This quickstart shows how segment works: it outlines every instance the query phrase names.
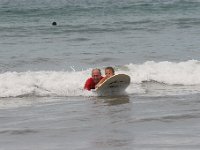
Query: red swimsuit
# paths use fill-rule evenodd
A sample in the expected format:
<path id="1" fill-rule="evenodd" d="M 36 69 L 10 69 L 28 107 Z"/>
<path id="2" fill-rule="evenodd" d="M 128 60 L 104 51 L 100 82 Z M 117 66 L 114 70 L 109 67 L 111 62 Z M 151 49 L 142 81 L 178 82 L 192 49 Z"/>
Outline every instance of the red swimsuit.
<path id="1" fill-rule="evenodd" d="M 96 85 L 94 82 L 93 78 L 89 78 L 89 80 L 88 78 L 85 84 L 84 89 L 88 90 L 95 89 L 95 85 Z M 103 78 L 102 76 L 101 79 Z"/>

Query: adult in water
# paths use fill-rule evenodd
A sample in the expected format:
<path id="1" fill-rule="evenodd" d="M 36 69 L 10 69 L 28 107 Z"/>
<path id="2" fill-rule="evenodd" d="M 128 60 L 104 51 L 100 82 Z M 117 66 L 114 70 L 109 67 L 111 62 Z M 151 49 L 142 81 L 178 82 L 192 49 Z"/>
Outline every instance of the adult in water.
<path id="1" fill-rule="evenodd" d="M 87 79 L 85 83 L 84 88 L 85 89 L 90 91 L 91 89 L 95 89 L 95 87 L 98 83 L 103 77 L 101 75 L 101 70 L 96 68 L 97 69 L 93 69 L 91 75 L 91 77 Z"/>

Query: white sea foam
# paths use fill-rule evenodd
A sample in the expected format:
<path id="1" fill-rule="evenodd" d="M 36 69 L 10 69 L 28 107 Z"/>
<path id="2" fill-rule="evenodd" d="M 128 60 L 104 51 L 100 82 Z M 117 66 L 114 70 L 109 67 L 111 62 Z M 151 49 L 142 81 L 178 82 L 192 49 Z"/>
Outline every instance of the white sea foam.
<path id="1" fill-rule="evenodd" d="M 85 91 L 83 90 L 83 86 L 86 78 L 90 76 L 90 70 L 85 70 L 87 71 L 73 72 L 60 72 L 50 71 L 30 72 L 31 71 L 18 73 L 16 72 L 8 72 L 1 74 L 0 75 L 0 97 L 8 97 L 27 96 L 35 95 L 38 96 L 78 96 L 91 95 L 91 92 Z"/>
<path id="2" fill-rule="evenodd" d="M 69 72 L 61 71 L 58 72 L 54 71 L 48 71 L 30 72 L 32 71 L 24 72 L 7 72 L 0 74 L 0 97 L 40 96 L 93 96 L 95 95 L 91 92 L 83 90 L 84 83 L 87 78 L 90 77 L 91 69 L 81 71 L 73 71 Z M 131 84 L 128 89 L 127 88 L 128 93 L 143 92 L 143 89 L 135 88 L 139 84 L 145 81 L 154 81 L 171 85 L 200 85 L 200 62 L 195 60 L 189 60 L 191 61 L 179 62 L 179 63 L 164 61 L 166 62 L 159 62 L 149 61 L 142 64 L 129 64 L 116 70 L 116 74 L 120 73 L 124 73 L 130 75 L 131 79 Z"/>
<path id="3" fill-rule="evenodd" d="M 188 60 L 190 61 L 180 62 L 178 63 L 165 61 L 163 62 L 159 62 L 149 61 L 138 65 L 132 64 L 126 65 L 129 69 L 129 74 L 131 77 L 131 81 L 134 83 L 140 83 L 144 81 L 154 81 L 171 85 L 199 85 L 200 83 L 200 61 L 194 60 Z"/>

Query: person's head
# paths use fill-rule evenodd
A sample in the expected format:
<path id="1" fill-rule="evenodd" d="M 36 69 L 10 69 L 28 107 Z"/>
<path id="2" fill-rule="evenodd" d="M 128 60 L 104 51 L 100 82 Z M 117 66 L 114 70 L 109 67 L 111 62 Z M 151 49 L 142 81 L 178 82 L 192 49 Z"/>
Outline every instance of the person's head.
<path id="1" fill-rule="evenodd" d="M 52 22 L 52 25 L 55 26 L 57 25 L 57 22 Z"/>
<path id="2" fill-rule="evenodd" d="M 98 83 L 101 79 L 101 70 L 99 69 L 93 69 L 92 72 L 92 77 L 95 83 Z"/>
<path id="3" fill-rule="evenodd" d="M 114 69 L 112 68 L 114 67 L 106 67 L 105 69 L 105 73 L 106 77 L 110 77 L 114 75 L 115 73 Z"/>

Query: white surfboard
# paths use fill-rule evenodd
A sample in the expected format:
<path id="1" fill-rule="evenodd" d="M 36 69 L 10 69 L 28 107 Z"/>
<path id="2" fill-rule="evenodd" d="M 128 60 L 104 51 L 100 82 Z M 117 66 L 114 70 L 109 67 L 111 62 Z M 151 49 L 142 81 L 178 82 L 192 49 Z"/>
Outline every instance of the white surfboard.
<path id="1" fill-rule="evenodd" d="M 102 83 L 95 91 L 96 92 L 98 96 L 107 96 L 116 95 L 120 95 L 125 93 L 125 89 L 127 88 L 130 83 L 130 77 L 128 75 L 124 74 L 118 74 L 116 75 L 115 75 L 109 78 Z"/>

